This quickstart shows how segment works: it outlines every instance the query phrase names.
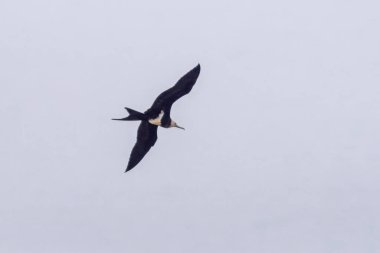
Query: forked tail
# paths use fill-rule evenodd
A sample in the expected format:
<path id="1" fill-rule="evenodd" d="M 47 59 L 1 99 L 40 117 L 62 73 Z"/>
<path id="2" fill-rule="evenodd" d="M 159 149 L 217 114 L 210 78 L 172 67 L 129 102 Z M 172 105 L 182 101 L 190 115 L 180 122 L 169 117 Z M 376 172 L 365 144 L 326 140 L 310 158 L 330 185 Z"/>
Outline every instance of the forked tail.
<path id="1" fill-rule="evenodd" d="M 125 107 L 129 114 L 130 115 L 124 118 L 118 119 L 111 119 L 113 120 L 130 121 L 143 120 L 147 120 L 147 118 L 144 114 L 129 108 Z"/>

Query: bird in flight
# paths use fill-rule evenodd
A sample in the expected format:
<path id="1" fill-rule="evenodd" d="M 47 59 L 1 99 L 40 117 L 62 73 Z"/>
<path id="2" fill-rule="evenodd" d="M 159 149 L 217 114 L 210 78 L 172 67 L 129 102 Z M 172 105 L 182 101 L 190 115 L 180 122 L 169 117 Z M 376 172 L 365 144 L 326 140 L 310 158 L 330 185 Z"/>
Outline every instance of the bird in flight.
<path id="1" fill-rule="evenodd" d="M 161 93 L 155 100 L 150 108 L 143 113 L 125 107 L 129 114 L 127 117 L 119 119 L 114 119 L 112 120 L 129 121 L 141 121 L 140 125 L 137 132 L 137 140 L 132 150 L 127 167 L 126 172 L 132 169 L 140 162 L 157 140 L 157 130 L 158 126 L 166 128 L 174 127 L 179 128 L 184 130 L 184 128 L 178 125 L 175 121 L 171 119 L 170 114 L 171 108 L 174 102 L 175 102 L 180 98 L 190 92 L 198 77 L 200 72 L 200 66 L 199 64 L 178 80 L 174 86 Z"/>

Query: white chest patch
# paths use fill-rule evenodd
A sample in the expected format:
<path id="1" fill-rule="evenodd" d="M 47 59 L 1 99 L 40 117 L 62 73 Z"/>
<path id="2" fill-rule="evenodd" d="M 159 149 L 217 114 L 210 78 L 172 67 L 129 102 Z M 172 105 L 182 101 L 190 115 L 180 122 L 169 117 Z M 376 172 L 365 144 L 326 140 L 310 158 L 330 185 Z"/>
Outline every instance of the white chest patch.
<path id="1" fill-rule="evenodd" d="M 149 122 L 150 123 L 154 125 L 156 125 L 160 126 L 161 124 L 161 120 L 164 114 L 164 113 L 165 112 L 161 111 L 157 118 L 153 119 L 150 119 Z"/>

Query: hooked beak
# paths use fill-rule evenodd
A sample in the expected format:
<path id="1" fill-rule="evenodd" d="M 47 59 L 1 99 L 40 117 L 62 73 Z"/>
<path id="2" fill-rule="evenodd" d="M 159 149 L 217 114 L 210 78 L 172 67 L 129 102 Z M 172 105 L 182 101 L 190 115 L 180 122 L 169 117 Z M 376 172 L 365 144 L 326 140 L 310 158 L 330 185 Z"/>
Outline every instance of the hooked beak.
<path id="1" fill-rule="evenodd" d="M 180 129 L 184 130 L 186 129 L 180 126 L 176 125 L 174 126 Z"/>

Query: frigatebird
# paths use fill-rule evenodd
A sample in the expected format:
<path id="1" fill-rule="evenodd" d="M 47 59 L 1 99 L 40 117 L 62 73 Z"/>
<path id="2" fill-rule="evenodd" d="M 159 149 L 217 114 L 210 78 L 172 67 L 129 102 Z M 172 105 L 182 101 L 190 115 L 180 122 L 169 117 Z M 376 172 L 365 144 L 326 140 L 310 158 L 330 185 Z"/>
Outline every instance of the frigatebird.
<path id="1" fill-rule="evenodd" d="M 170 117 L 170 113 L 173 103 L 183 96 L 189 93 L 197 80 L 200 72 L 200 66 L 199 64 L 178 80 L 174 86 L 161 93 L 155 100 L 150 108 L 143 113 L 137 111 L 129 108 L 125 107 L 129 114 L 127 117 L 119 119 L 114 119 L 112 120 L 131 121 L 141 121 L 137 134 L 137 140 L 132 150 L 127 167 L 125 172 L 129 171 L 139 163 L 155 143 L 157 139 L 157 130 L 158 126 L 166 128 L 174 127 L 179 128 L 184 130 L 184 128 L 180 126 Z"/>

